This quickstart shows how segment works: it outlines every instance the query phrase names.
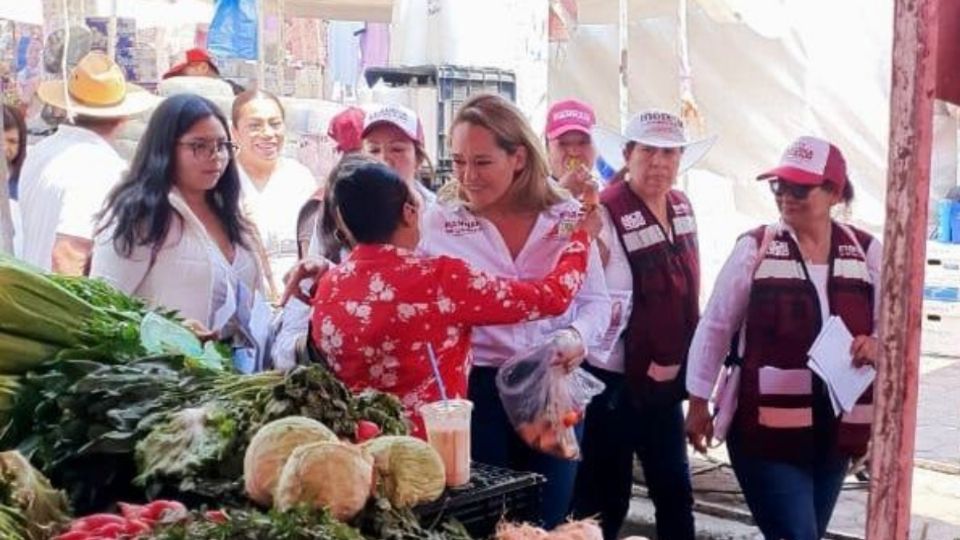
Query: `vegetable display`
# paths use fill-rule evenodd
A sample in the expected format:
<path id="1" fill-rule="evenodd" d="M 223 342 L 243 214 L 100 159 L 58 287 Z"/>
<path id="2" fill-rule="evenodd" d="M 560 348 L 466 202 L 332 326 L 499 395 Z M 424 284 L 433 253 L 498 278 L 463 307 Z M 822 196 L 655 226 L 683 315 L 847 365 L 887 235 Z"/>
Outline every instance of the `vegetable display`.
<path id="1" fill-rule="evenodd" d="M 57 540 L 298 539 L 468 540 L 469 536 L 460 526 L 448 522 L 424 529 L 409 508 L 438 498 L 444 490 L 444 466 L 430 445 L 409 437 L 402 405 L 396 397 L 375 391 L 353 393 L 322 366 L 300 366 L 285 374 L 274 371 L 244 376 L 232 370 L 227 355 L 209 343 L 204 346 L 183 326 L 175 313 L 156 310 L 98 280 L 44 275 L 8 257 L 0 256 L 0 449 L 17 449 L 0 454 L 0 538 L 14 540 Z M 275 508 L 267 513 L 254 508 L 254 504 Z M 220 508 L 212 511 L 191 511 L 187 508 Z"/>
<path id="2" fill-rule="evenodd" d="M 358 447 L 338 442 L 319 442 L 301 446 L 294 450 L 284 466 L 274 494 L 275 507 L 280 510 L 286 510 L 302 505 L 317 509 L 328 509 L 335 518 L 346 521 L 352 519 L 365 507 L 371 496 L 375 478 L 372 458 Z"/>
<path id="3" fill-rule="evenodd" d="M 144 303 L 123 294 L 101 281 L 88 279 L 46 276 L 25 264 L 6 255 L 0 255 L 0 375 L 20 375 L 35 368 L 51 358 L 79 358 L 115 363 L 143 356 L 145 352 L 139 340 L 139 324 L 148 311 Z"/>
<path id="4" fill-rule="evenodd" d="M 6 540 L 41 540 L 49 537 L 51 532 L 61 523 L 68 519 L 68 508 L 65 496 L 52 487 L 48 479 L 35 469 L 30 464 L 18 451 L 0 452 L 0 536 Z"/>
<path id="5" fill-rule="evenodd" d="M 383 493 L 393 506 L 399 508 L 409 508 L 422 503 L 432 502 L 441 496 L 445 488 L 445 469 L 441 457 L 433 447 L 420 439 L 398 436 L 385 436 L 372 439 L 361 446 L 373 457 Z"/>
<path id="6" fill-rule="evenodd" d="M 255 502 L 266 507 L 273 504 L 273 495 L 283 467 L 289 457 L 297 447 L 308 443 L 336 441 L 336 435 L 321 423 L 309 418 L 298 416 L 284 418 L 268 423 L 258 431 L 248 445 L 244 459 L 244 479 L 246 494 Z"/>

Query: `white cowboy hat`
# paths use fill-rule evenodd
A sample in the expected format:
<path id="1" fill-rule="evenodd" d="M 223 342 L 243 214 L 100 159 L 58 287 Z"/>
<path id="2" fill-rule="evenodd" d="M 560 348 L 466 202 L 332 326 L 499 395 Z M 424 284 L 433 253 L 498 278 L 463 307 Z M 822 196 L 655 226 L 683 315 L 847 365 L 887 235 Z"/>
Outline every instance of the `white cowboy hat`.
<path id="1" fill-rule="evenodd" d="M 123 118 L 137 115 L 154 107 L 161 100 L 138 85 L 127 83 L 122 70 L 115 62 L 102 52 L 94 51 L 84 56 L 72 70 L 67 81 L 59 80 L 42 82 L 37 90 L 37 96 L 46 104 L 80 115 L 99 118 Z"/>
<path id="2" fill-rule="evenodd" d="M 593 129 L 593 140 L 599 154 L 606 163 L 615 170 L 621 169 L 625 163 L 623 151 L 628 142 L 634 142 L 658 148 L 684 148 L 679 167 L 679 173 L 683 173 L 703 158 L 717 139 L 716 135 L 696 140 L 690 140 L 686 137 L 682 120 L 677 116 L 667 112 L 656 110 L 649 110 L 637 114 L 631 118 L 623 134 L 599 127 Z"/>

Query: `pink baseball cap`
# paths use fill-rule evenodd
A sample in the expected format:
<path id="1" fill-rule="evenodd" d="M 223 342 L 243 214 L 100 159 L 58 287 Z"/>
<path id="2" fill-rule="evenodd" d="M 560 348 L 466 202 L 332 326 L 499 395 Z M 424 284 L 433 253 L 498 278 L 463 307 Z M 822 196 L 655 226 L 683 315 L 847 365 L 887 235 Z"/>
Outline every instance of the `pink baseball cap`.
<path id="1" fill-rule="evenodd" d="M 555 139 L 570 131 L 578 131 L 590 136 L 596 121 L 595 113 L 590 106 L 578 100 L 569 99 L 554 103 L 550 108 L 547 115 L 546 133 L 548 139 Z"/>
<path id="2" fill-rule="evenodd" d="M 398 128 L 413 141 L 424 145 L 424 133 L 422 124 L 414 111 L 404 106 L 395 104 L 387 104 L 368 111 L 364 120 L 364 125 L 362 135 L 366 136 L 376 125 L 386 123 L 394 126 Z"/>
<path id="3" fill-rule="evenodd" d="M 354 152 L 362 149 L 362 138 L 361 134 L 363 130 L 365 114 L 363 110 L 357 107 L 348 107 L 334 116 L 331 120 L 328 129 L 328 136 L 332 138 L 337 144 L 336 150 L 342 153 Z"/>
<path id="4" fill-rule="evenodd" d="M 795 140 L 784 153 L 778 166 L 758 176 L 756 180 L 767 180 L 782 179 L 793 183 L 805 185 L 818 185 L 828 182 L 834 183 L 838 188 L 842 188 L 848 180 L 845 159 L 837 147 L 825 140 L 809 136 L 804 136 Z"/>

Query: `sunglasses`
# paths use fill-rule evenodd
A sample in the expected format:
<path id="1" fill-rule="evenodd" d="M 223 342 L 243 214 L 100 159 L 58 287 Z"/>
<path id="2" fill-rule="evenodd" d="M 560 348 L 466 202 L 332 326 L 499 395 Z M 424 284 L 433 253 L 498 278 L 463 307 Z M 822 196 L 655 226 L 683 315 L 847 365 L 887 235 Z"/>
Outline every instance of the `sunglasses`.
<path id="1" fill-rule="evenodd" d="M 770 189 L 775 196 L 783 196 L 788 194 L 793 198 L 797 200 L 805 200 L 809 195 L 811 191 L 820 186 L 804 185 L 791 183 L 780 180 L 773 180 L 769 182 Z"/>

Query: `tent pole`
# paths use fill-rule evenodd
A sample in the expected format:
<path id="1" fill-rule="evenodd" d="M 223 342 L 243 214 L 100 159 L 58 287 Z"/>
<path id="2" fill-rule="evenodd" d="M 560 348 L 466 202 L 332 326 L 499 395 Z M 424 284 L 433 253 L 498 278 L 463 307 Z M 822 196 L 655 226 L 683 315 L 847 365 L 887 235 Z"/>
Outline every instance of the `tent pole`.
<path id="1" fill-rule="evenodd" d="M 618 11 L 618 24 L 619 60 L 619 112 L 620 130 L 625 129 L 629 118 L 629 72 L 628 68 L 629 30 L 628 12 L 629 0 L 619 0 Z"/>
<path id="2" fill-rule="evenodd" d="M 895 0 L 890 128 L 880 324 L 881 349 L 876 382 L 871 461 L 871 476 L 866 535 L 867 540 L 907 540 L 909 533 L 918 395 L 920 330 L 933 128 L 932 111 L 936 61 L 936 0 Z"/>
<path id="3" fill-rule="evenodd" d="M 107 53 L 108 57 L 115 60 L 116 58 L 116 46 L 118 29 L 117 28 L 118 0 L 111 0 L 111 11 L 108 22 Z"/>
<path id="4" fill-rule="evenodd" d="M 0 113 L 0 253 L 13 254 L 13 235 L 14 235 L 10 203 L 9 184 L 9 177 L 10 171 L 8 170 L 7 161 L 5 157 L 5 138 L 2 136 L 5 131 L 3 115 Z M 2 96 L 4 89 L 0 87 L 0 96 Z M 3 103 L 2 97 L 0 97 L 0 105 Z"/>
<path id="5" fill-rule="evenodd" d="M 265 0 L 257 0 L 257 62 L 258 66 L 257 73 L 257 89 L 264 89 L 265 75 L 265 48 L 264 43 L 265 21 Z"/>

